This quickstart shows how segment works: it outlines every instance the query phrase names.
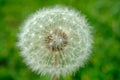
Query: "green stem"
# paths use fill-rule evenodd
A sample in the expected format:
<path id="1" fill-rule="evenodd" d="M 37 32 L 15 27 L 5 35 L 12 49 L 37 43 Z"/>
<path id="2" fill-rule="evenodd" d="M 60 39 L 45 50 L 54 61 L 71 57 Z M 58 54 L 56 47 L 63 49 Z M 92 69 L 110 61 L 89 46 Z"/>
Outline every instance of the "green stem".
<path id="1" fill-rule="evenodd" d="M 56 52 L 55 54 L 55 58 L 54 61 L 55 59 L 54 64 L 57 71 L 58 59 L 58 52 Z M 59 78 L 57 74 L 55 76 L 55 80 L 59 80 Z"/>

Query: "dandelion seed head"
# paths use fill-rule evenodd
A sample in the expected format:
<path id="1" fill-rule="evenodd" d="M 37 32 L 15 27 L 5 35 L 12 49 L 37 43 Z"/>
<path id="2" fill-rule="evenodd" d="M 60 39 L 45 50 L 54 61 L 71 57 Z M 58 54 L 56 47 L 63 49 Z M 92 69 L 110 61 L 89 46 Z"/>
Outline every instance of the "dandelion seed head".
<path id="1" fill-rule="evenodd" d="M 84 16 L 80 13 L 76 11 L 75 10 L 60 6 L 56 6 L 56 7 L 41 9 L 43 10 L 39 10 L 27 19 L 22 27 L 20 32 L 19 35 L 19 40 L 18 45 L 21 49 L 21 54 L 24 58 L 25 63 L 34 71 L 37 71 L 39 75 L 40 73 L 43 75 L 44 75 L 48 74 L 52 76 L 59 75 L 65 76 L 66 74 L 70 74 L 75 71 L 80 67 L 84 66 L 84 65 L 86 61 L 90 55 L 92 42 L 92 39 L 90 27 Z M 57 58 L 55 58 L 55 55 L 57 55 Z"/>

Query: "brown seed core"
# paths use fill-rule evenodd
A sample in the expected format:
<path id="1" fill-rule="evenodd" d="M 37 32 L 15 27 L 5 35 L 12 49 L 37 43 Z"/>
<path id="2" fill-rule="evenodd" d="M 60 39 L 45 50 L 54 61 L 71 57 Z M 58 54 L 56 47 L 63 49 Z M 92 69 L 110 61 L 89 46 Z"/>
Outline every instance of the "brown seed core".
<path id="1" fill-rule="evenodd" d="M 55 29 L 53 30 L 52 30 L 49 32 L 47 37 L 45 37 L 45 40 L 46 46 L 49 50 L 54 51 L 58 51 L 63 50 L 63 48 L 67 45 L 68 41 L 67 38 L 68 40 L 66 33 L 64 32 L 60 29 Z"/>

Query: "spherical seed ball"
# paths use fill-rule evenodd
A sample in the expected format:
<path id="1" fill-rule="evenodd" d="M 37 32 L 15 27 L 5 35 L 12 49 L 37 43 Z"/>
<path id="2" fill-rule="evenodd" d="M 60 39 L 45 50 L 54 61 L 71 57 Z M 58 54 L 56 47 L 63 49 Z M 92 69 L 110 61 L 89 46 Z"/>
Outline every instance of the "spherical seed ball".
<path id="1" fill-rule="evenodd" d="M 85 18 L 85 17 L 75 10 L 64 7 L 58 6 L 54 6 L 56 7 L 41 9 L 43 10 L 39 10 L 28 18 L 23 25 L 19 34 L 19 40 L 18 45 L 21 49 L 21 54 L 24 58 L 25 63 L 34 71 L 36 71 L 41 74 L 44 75 L 48 74 L 52 76 L 59 75 L 65 76 L 66 74 L 70 74 L 78 69 L 78 68 L 83 66 L 90 55 L 92 40 L 91 32 L 90 31 L 90 27 Z"/>

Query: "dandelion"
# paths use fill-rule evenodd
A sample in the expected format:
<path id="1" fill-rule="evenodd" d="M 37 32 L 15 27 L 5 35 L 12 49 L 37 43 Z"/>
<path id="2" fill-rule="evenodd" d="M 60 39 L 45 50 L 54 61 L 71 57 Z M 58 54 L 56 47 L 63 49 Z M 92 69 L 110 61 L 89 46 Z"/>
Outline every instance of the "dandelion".
<path id="1" fill-rule="evenodd" d="M 19 34 L 19 40 L 18 45 L 21 49 L 21 54 L 24 58 L 25 63 L 34 71 L 38 72 L 38 74 L 46 75 L 47 74 L 53 77 L 55 77 L 55 80 L 59 80 L 59 76 L 65 76 L 74 72 L 80 67 L 84 66 L 84 65 L 86 61 L 90 55 L 92 40 L 91 32 L 90 31 L 90 27 L 85 18 L 85 17 L 75 10 L 64 7 L 59 6 L 55 6 L 55 7 L 39 10 L 28 18 L 25 22 L 22 28 L 21 27 L 21 31 Z"/>

